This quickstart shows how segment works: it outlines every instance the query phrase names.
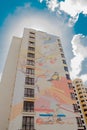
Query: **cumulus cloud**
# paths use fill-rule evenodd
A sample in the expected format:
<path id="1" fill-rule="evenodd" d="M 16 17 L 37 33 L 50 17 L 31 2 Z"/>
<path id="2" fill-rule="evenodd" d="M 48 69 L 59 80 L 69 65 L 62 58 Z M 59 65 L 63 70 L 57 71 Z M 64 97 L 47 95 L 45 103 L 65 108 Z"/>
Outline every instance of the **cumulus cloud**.
<path id="1" fill-rule="evenodd" d="M 28 4 L 25 4 L 25 5 L 21 7 L 17 7 L 14 13 L 13 14 L 9 14 L 9 15 L 6 19 L 3 26 L 2 30 L 4 31 L 1 32 L 0 30 L 0 36 L 2 33 L 2 38 L 3 37 L 1 42 L 3 45 L 4 50 L 0 56 L 1 61 L 5 63 L 5 61 L 8 51 L 11 41 L 13 36 L 22 37 L 23 32 L 24 28 L 33 28 L 37 30 L 43 31 L 51 34 L 60 36 L 61 39 L 64 46 L 69 45 L 66 45 L 71 43 L 70 42 L 72 38 L 73 33 L 72 28 L 69 28 L 67 24 L 68 23 L 65 23 L 63 18 L 61 17 L 63 16 L 56 16 L 56 15 L 54 16 L 50 14 L 49 13 L 48 11 L 44 10 L 45 11 L 40 11 L 36 9 L 30 7 L 30 4 L 26 3 Z M 3 57 L 4 54 L 4 59 Z M 68 36 L 69 34 L 69 38 Z M 67 44 L 65 44 L 66 42 Z M 1 66 L 0 68 L 1 69 Z M 1 70 L 0 71 L 1 73 Z"/>
<path id="2" fill-rule="evenodd" d="M 87 58 L 87 44 L 86 46 L 87 41 L 87 37 L 81 34 L 77 34 L 79 35 L 74 35 L 74 36 L 71 43 L 72 43 L 72 47 L 74 56 L 71 61 L 71 72 L 70 72 L 72 79 L 79 77 L 80 78 L 84 80 L 82 81 L 87 81 L 87 74 L 82 75 L 84 74 L 80 74 L 81 70 L 83 69 L 82 66 L 82 62 L 86 60 L 84 59 Z"/>
<path id="3" fill-rule="evenodd" d="M 47 0 L 46 2 L 49 9 L 51 9 L 52 11 L 56 11 L 55 10 L 59 5 L 57 1 L 58 0 Z"/>
<path id="4" fill-rule="evenodd" d="M 85 15 L 87 15 L 87 0 L 70 0 L 60 1 L 60 2 L 56 0 L 46 0 L 46 2 L 47 6 L 50 10 L 55 11 L 56 8 L 57 10 L 57 12 L 63 12 L 69 15 L 70 17 L 69 22 L 69 26 L 73 26 L 76 21 L 78 20 L 80 12 L 81 13 Z"/>

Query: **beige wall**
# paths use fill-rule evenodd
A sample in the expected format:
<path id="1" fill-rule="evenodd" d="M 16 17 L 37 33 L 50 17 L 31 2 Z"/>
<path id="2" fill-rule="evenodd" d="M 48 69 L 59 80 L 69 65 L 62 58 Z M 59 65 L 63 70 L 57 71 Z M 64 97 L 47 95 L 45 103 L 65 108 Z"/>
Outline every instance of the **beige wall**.
<path id="1" fill-rule="evenodd" d="M 7 130 L 8 126 L 9 119 L 9 115 L 11 107 L 12 96 L 15 82 L 16 71 L 18 59 L 21 45 L 21 39 L 19 38 L 13 37 L 12 43 L 8 54 L 7 61 L 5 65 L 5 68 L 2 76 L 2 80 L 0 86 L 0 130 Z"/>

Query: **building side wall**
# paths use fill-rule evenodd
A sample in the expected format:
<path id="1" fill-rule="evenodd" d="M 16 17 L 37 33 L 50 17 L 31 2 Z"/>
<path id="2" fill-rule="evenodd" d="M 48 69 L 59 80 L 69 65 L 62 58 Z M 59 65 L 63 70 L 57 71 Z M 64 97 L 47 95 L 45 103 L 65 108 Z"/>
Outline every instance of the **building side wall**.
<path id="1" fill-rule="evenodd" d="M 27 114 L 29 115 L 33 115 L 31 114 L 27 113 L 23 111 L 23 105 L 24 101 L 28 100 L 28 101 L 32 99 L 28 98 L 26 99 L 24 96 L 24 90 L 26 86 L 25 85 L 26 70 L 27 58 L 28 49 L 29 41 L 29 30 L 27 29 L 25 29 L 22 40 L 20 52 L 18 62 L 16 77 L 14 89 L 13 95 L 12 104 L 10 115 L 9 130 L 15 130 L 22 129 L 22 123 L 23 115 L 26 116 Z"/>
<path id="2" fill-rule="evenodd" d="M 7 130 L 8 128 L 9 118 L 11 107 L 11 105 L 13 94 L 16 75 L 17 64 L 19 56 L 20 49 L 21 43 L 21 39 L 19 38 L 13 37 L 10 49 L 7 57 L 7 61 L 6 62 L 4 71 L 2 76 L 2 80 L 0 86 L 0 118 L 1 116 L 0 125 L 0 130 Z"/>

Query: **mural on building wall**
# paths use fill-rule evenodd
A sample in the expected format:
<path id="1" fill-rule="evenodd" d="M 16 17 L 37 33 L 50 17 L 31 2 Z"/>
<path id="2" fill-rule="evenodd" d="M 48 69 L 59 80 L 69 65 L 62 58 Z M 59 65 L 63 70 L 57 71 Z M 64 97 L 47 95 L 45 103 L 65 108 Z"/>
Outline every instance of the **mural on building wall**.
<path id="1" fill-rule="evenodd" d="M 75 118 L 75 115 L 72 108 L 72 103 L 73 103 L 70 97 L 70 91 L 68 87 L 67 86 L 67 81 L 66 77 L 59 73 L 59 67 L 58 61 L 60 60 L 58 54 L 58 46 L 57 39 L 55 38 L 50 37 L 48 38 L 43 38 L 45 39 L 41 46 L 41 44 L 38 43 L 38 44 L 36 48 L 36 82 L 35 80 L 36 88 L 36 93 L 35 91 L 36 99 L 35 103 L 36 119 L 36 123 L 41 125 L 42 124 L 62 124 L 67 123 L 73 125 L 73 123 L 74 123 L 72 119 Z"/>

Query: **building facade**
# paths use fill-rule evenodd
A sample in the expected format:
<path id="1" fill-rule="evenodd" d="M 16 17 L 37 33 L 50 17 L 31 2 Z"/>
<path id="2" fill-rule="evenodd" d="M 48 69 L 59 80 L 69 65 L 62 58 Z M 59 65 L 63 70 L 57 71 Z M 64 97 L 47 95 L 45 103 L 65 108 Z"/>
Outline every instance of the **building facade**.
<path id="1" fill-rule="evenodd" d="M 24 29 L 24 33 L 22 38 L 13 37 L 12 43 L 8 54 L 7 60 L 4 71 L 2 77 L 2 79 L 0 87 L 0 115 L 1 119 L 0 124 L 0 130 L 45 130 L 43 129 L 52 130 L 85 130 L 84 124 L 78 120 L 81 120 L 81 115 L 77 109 L 76 108 L 76 98 L 74 93 L 74 89 L 71 82 L 65 57 L 61 43 L 60 38 L 56 36 L 51 35 L 44 32 L 38 31 L 31 29 Z"/>
<path id="2" fill-rule="evenodd" d="M 75 85 L 75 90 L 77 97 L 77 103 L 79 107 L 80 111 L 82 114 L 81 115 L 81 119 L 82 121 L 85 125 L 87 128 L 87 93 L 86 88 L 85 88 L 81 79 L 76 79 L 73 81 L 74 87 Z"/>

